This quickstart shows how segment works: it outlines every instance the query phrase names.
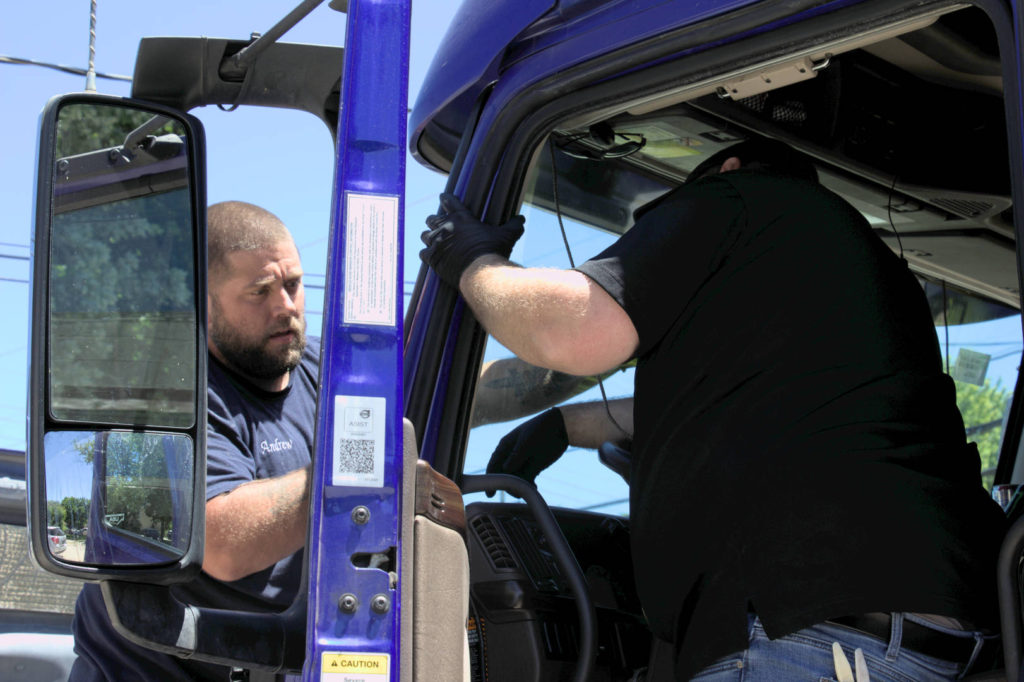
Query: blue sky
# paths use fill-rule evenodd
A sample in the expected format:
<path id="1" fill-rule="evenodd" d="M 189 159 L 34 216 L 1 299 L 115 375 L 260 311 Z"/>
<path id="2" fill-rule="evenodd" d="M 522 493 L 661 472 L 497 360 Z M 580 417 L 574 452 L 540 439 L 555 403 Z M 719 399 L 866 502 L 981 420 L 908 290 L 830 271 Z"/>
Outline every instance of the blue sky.
<path id="1" fill-rule="evenodd" d="M 319 330 L 323 277 L 325 271 L 334 150 L 328 129 L 315 117 L 302 112 L 245 108 L 229 113 L 207 106 L 191 111 L 205 123 L 208 146 L 208 194 L 210 203 L 235 198 L 261 204 L 281 217 L 294 233 L 307 274 L 310 330 Z M 0 63 L 1 129 L 6 131 L 0 158 L 0 302 L 5 331 L 0 341 L 0 363 L 6 380 L 0 383 L 0 448 L 24 451 L 27 384 L 29 247 L 34 216 L 33 202 L 38 114 L 50 96 L 85 89 L 85 78 L 44 68 Z M 297 4 L 299 0 L 183 0 L 171 6 L 142 0 L 98 0 L 95 68 L 102 73 L 132 75 L 139 38 L 146 36 L 203 36 L 245 39 L 253 32 L 265 32 Z M 90 0 L 46 0 L 10 4 L 0 25 L 0 55 L 85 68 L 89 54 Z M 423 77 L 459 3 L 455 0 L 414 1 L 410 70 L 410 107 Z M 434 211 L 445 177 L 423 168 L 408 158 L 406 205 L 406 280 L 414 280 L 418 266 L 418 237 L 424 217 Z M 326 1 L 314 13 L 284 36 L 284 41 L 343 45 L 346 17 L 328 8 Z M 98 78 L 97 91 L 128 96 L 129 84 Z"/>

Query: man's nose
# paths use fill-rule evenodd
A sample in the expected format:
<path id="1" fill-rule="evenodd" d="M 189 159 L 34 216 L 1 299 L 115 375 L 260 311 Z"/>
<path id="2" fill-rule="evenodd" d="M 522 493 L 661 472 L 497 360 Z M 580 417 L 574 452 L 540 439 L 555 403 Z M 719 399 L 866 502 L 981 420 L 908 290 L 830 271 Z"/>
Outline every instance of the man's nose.
<path id="1" fill-rule="evenodd" d="M 275 311 L 279 314 L 285 314 L 293 317 L 298 311 L 297 301 L 283 286 L 279 291 L 275 305 Z"/>

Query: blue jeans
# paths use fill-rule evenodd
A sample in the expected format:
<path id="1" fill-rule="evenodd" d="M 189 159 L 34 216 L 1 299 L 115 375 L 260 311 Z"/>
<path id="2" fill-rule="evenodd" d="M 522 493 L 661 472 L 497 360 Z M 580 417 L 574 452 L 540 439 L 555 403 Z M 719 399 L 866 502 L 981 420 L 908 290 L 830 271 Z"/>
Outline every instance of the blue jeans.
<path id="1" fill-rule="evenodd" d="M 749 617 L 749 645 L 747 650 L 719 659 L 692 678 L 704 682 L 830 682 L 836 679 L 832 642 L 839 642 L 852 669 L 855 649 L 862 649 L 869 670 L 871 682 L 924 682 L 957 680 L 973 661 L 944 661 L 901 648 L 900 641 L 903 618 L 911 619 L 920 624 L 927 624 L 913 615 L 894 614 L 893 625 L 894 635 L 888 643 L 877 638 L 840 625 L 820 624 L 775 640 L 769 640 L 756 616 Z M 983 637 L 981 633 L 952 630 L 928 624 L 931 628 L 951 635 L 976 640 L 974 657 L 978 654 Z"/>

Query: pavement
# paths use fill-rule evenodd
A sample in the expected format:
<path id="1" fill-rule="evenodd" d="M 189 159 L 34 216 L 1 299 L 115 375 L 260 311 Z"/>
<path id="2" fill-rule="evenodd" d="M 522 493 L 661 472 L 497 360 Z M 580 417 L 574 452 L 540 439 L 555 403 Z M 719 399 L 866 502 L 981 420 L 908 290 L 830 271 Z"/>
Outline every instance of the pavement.
<path id="1" fill-rule="evenodd" d="M 26 528 L 22 526 L 0 524 L 0 610 L 15 610 L 38 611 L 71 614 L 74 609 L 74 602 L 84 582 L 50 574 L 37 567 L 30 556 Z M 65 554 L 69 559 L 76 555 L 71 552 L 81 552 L 81 548 L 73 549 L 73 542 L 69 540 Z"/>

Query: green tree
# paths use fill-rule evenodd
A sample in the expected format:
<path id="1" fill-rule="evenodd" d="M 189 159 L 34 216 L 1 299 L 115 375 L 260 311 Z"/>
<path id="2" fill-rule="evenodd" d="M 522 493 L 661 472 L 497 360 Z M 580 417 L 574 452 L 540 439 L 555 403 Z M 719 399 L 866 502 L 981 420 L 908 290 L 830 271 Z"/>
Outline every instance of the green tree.
<path id="1" fill-rule="evenodd" d="M 88 524 L 89 520 L 90 500 L 88 498 L 74 497 L 64 497 L 60 504 L 65 509 L 65 515 L 68 525 L 67 530 L 80 529 L 84 527 Z"/>
<path id="2" fill-rule="evenodd" d="M 64 528 L 66 523 L 65 521 L 66 515 L 65 509 L 59 502 L 53 501 L 47 501 L 47 513 L 48 525 Z"/>
<path id="3" fill-rule="evenodd" d="M 1003 419 L 1010 396 L 1010 391 L 1002 387 L 1001 383 L 986 379 L 983 386 L 956 381 L 957 402 L 966 427 L 969 441 L 976 443 L 980 454 L 982 471 L 994 469 L 997 464 L 1002 433 Z M 994 473 L 984 476 L 985 486 L 991 486 Z"/>

